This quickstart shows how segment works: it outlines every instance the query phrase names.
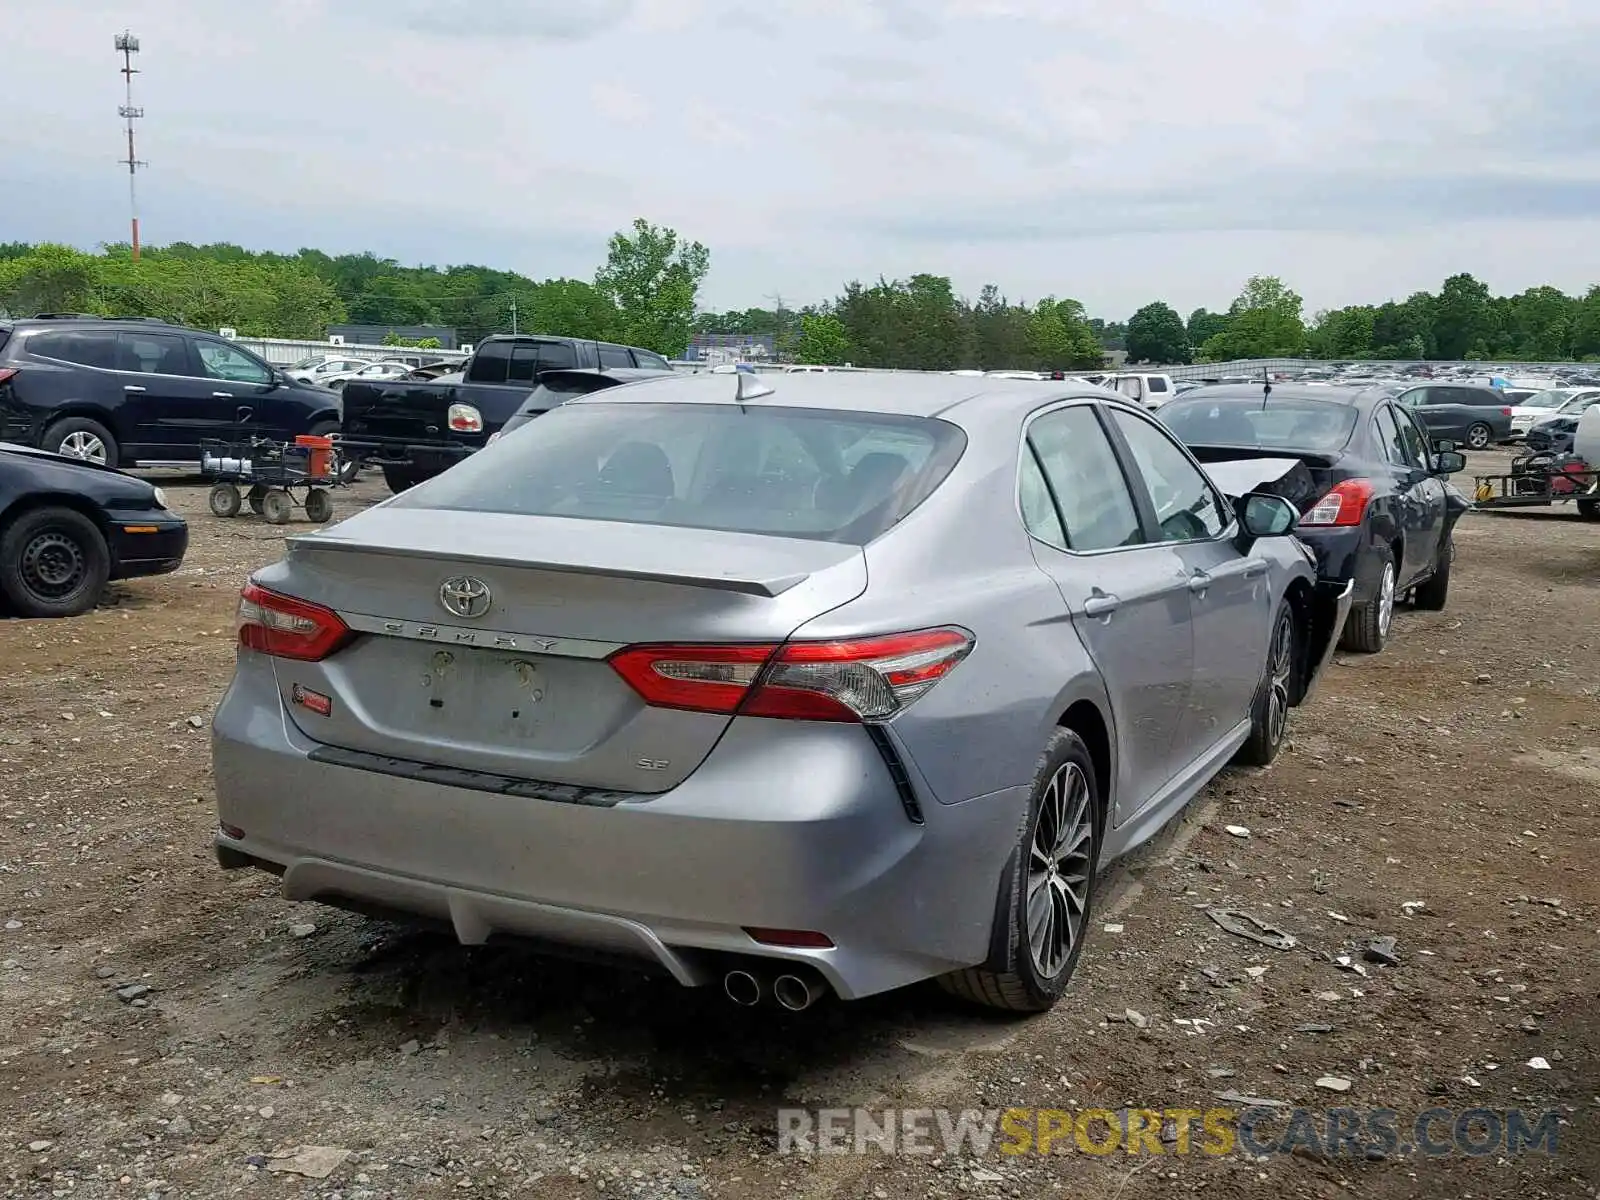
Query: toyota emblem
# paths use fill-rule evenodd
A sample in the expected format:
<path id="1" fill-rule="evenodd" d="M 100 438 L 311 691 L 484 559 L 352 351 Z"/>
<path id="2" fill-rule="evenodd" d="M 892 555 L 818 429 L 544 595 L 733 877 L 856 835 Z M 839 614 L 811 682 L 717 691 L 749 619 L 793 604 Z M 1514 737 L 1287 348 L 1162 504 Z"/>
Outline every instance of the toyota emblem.
<path id="1" fill-rule="evenodd" d="M 439 594 L 441 605 L 453 616 L 465 619 L 472 619 L 484 616 L 490 609 L 492 595 L 488 585 L 481 580 L 470 576 L 457 576 L 446 580 L 441 584 Z"/>

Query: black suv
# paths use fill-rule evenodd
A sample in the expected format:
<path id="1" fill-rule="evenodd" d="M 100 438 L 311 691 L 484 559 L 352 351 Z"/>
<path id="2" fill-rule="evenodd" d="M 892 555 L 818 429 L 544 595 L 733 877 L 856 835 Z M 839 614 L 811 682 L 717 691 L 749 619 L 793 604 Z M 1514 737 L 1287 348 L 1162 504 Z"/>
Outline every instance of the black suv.
<path id="1" fill-rule="evenodd" d="M 151 319 L 119 319 L 77 314 L 48 314 L 0 322 L 0 442 L 17 443 L 115 467 L 198 463 L 201 438 L 237 438 L 242 432 L 287 441 L 300 434 L 329 434 L 339 429 L 339 399 L 333 391 L 299 382 L 224 338 Z"/>

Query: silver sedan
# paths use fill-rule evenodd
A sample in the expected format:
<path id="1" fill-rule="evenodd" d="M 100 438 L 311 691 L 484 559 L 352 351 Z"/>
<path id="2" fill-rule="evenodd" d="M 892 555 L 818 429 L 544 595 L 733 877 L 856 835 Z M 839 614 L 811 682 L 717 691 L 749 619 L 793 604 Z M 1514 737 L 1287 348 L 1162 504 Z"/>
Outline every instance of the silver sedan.
<path id="1" fill-rule="evenodd" d="M 285 897 L 441 920 L 466 944 L 502 934 L 660 969 L 686 985 L 720 985 L 734 1001 L 803 1008 L 826 994 L 852 999 L 935 977 L 963 997 L 1008 1010 L 1044 1010 L 1062 994 L 1086 944 L 1097 869 L 1152 836 L 1229 760 L 1268 764 L 1327 660 L 1350 597 L 1319 589 L 1290 504 L 1270 494 L 1227 497 L 1156 420 L 1110 393 L 1080 383 L 820 372 L 779 377 L 696 375 L 621 386 L 558 407 L 436 478 L 335 526 L 290 540 L 286 559 L 255 574 L 240 598 L 237 671 L 213 722 L 220 862 L 280 874 Z"/>

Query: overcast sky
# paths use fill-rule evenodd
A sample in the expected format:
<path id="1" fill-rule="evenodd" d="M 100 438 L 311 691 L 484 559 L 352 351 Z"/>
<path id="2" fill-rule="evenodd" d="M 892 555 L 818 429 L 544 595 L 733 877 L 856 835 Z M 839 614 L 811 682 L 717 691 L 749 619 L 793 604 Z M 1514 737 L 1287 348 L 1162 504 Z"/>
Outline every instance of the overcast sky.
<path id="1" fill-rule="evenodd" d="M 640 214 L 707 243 L 713 256 L 703 304 L 720 308 L 831 298 L 846 279 L 945 273 L 968 295 L 992 280 L 1014 299 L 1072 295 L 1112 320 L 1153 299 L 1223 308 L 1251 273 L 1282 275 L 1315 308 L 1405 295 L 1467 269 L 1503 292 L 1549 282 L 1575 293 L 1600 280 L 1600 9 L 1597 0 L 1131 0 L 1091 7 L 1054 0 L 50 0 L 10 14 L 0 93 L 0 240 L 57 240 L 86 246 L 127 237 L 127 198 L 114 35 L 128 24 L 141 39 L 141 211 L 145 241 L 231 241 L 255 248 L 371 251 L 410 264 L 475 262 L 545 276 L 591 277 L 610 233 Z"/>

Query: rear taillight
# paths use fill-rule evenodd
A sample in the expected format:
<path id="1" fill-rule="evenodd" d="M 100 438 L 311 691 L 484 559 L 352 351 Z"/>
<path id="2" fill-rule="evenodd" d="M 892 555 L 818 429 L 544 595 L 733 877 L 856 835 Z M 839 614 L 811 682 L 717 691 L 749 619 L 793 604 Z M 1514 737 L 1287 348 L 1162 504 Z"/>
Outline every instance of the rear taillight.
<path id="1" fill-rule="evenodd" d="M 447 410 L 447 422 L 451 431 L 455 432 L 474 433 L 481 432 L 485 426 L 479 409 L 471 405 L 460 403 L 452 403 Z"/>
<path id="2" fill-rule="evenodd" d="M 4 384 L 13 378 L 18 372 L 18 368 L 6 368 L 0 367 L 0 384 Z"/>
<path id="3" fill-rule="evenodd" d="M 1501 414 L 1508 417 L 1512 415 L 1512 410 L 1508 407 L 1501 409 Z"/>
<path id="4" fill-rule="evenodd" d="M 1338 483 L 1300 517 L 1298 524 L 1302 526 L 1352 526 L 1361 524 L 1367 507 L 1373 495 L 1373 485 L 1369 479 L 1351 479 Z"/>
<path id="5" fill-rule="evenodd" d="M 649 645 L 628 647 L 611 655 L 610 664 L 650 706 L 724 714 L 825 721 L 879 721 L 891 718 L 933 687 L 971 651 L 975 639 L 962 629 L 945 628 L 851 640 L 745 645 Z"/>
<path id="6" fill-rule="evenodd" d="M 299 599 L 270 591 L 248 581 L 242 590 L 237 619 L 239 645 L 275 657 L 306 661 L 320 661 L 347 643 L 354 633 L 333 610 Z"/>

